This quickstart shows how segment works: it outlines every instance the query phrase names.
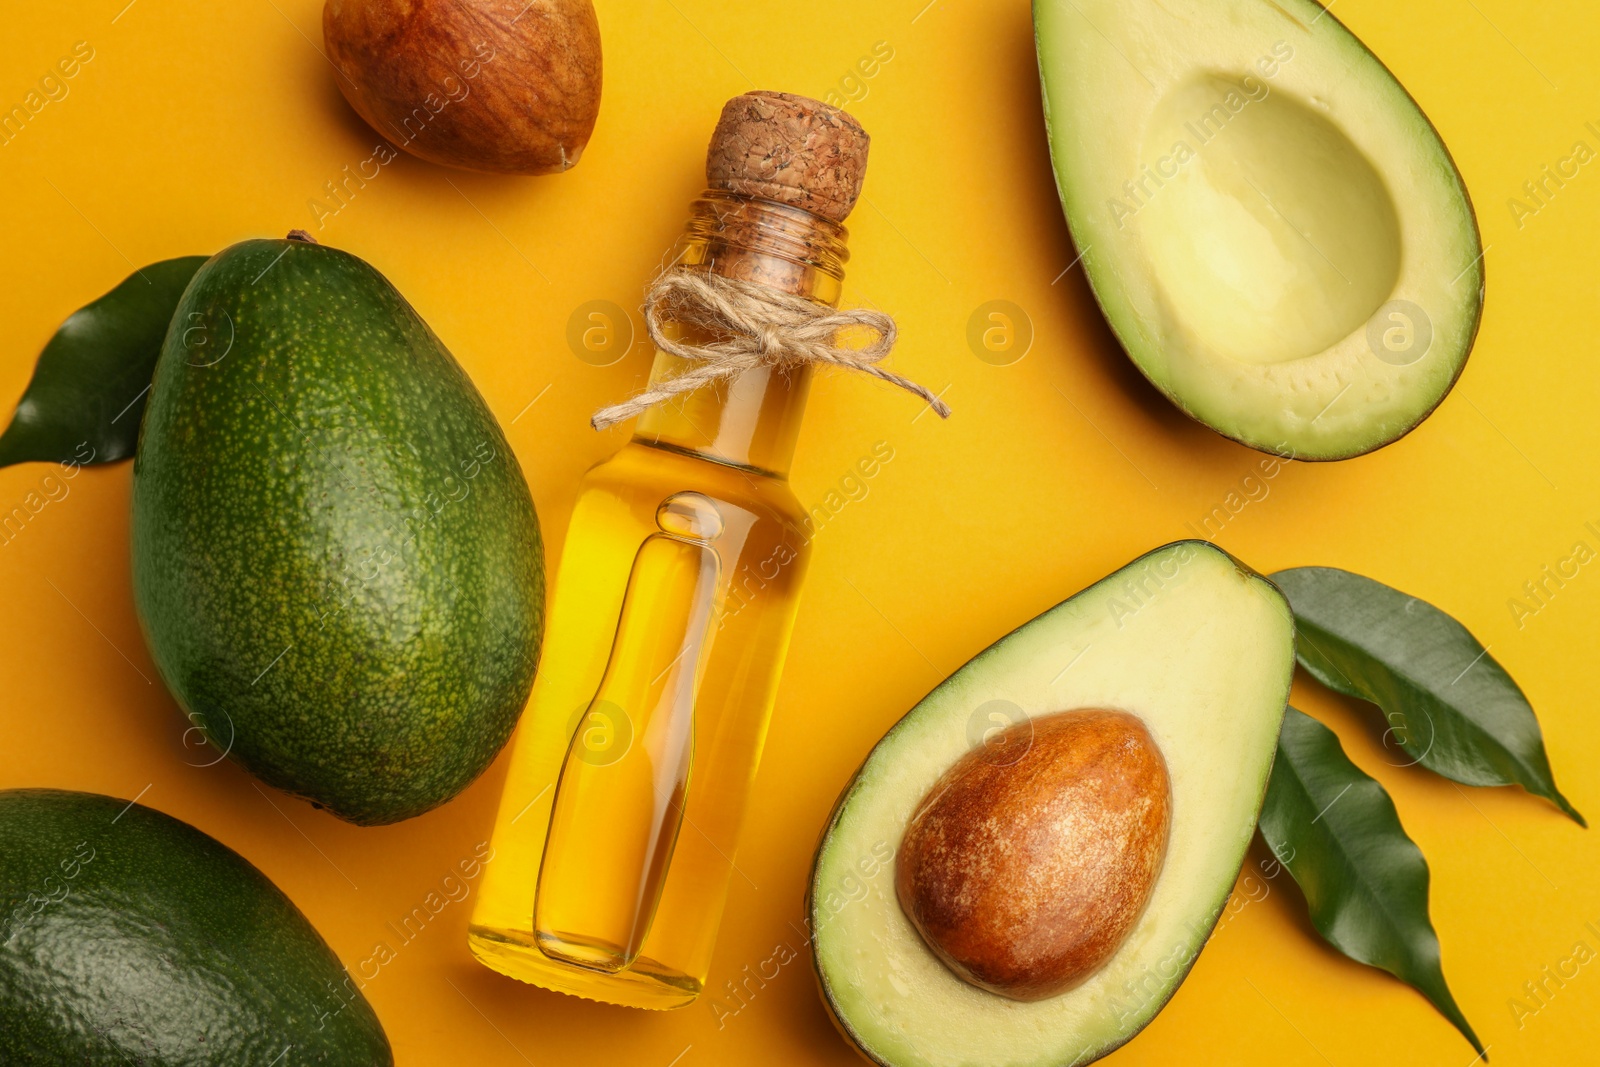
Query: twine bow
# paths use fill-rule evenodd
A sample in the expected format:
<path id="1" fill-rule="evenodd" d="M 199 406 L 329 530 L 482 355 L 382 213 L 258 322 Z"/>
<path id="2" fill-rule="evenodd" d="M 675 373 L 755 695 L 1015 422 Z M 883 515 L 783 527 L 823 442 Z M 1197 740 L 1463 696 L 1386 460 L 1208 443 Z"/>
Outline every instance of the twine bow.
<path id="1" fill-rule="evenodd" d="M 652 406 L 756 368 L 827 364 L 865 373 L 919 396 L 941 417 L 948 417 L 951 409 L 929 389 L 878 366 L 894 346 L 898 328 L 890 315 L 868 309 L 834 310 L 797 296 L 761 285 L 679 266 L 662 273 L 646 293 L 644 312 L 647 333 L 658 349 L 692 364 L 676 377 L 656 384 L 625 401 L 598 410 L 590 420 L 597 431 L 635 416 Z M 874 338 L 861 348 L 843 347 L 835 343 L 838 333 L 853 326 L 870 332 Z M 677 323 L 713 340 L 702 343 L 685 342 L 667 335 L 667 324 Z"/>

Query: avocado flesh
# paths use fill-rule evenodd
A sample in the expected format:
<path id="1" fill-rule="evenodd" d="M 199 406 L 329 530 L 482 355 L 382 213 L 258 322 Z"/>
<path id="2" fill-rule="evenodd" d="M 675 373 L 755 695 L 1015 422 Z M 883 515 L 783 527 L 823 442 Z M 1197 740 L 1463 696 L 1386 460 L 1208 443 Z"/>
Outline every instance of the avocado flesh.
<path id="1" fill-rule="evenodd" d="M 137 607 L 154 660 L 188 718 L 211 742 L 264 780 L 361 824 L 388 823 L 420 814 L 455 796 L 485 769 L 507 740 L 530 691 L 543 627 L 542 547 L 534 507 L 518 463 L 489 409 L 460 366 L 403 297 L 372 266 L 340 250 L 293 240 L 253 240 L 227 248 L 201 267 L 182 297 L 155 371 L 133 473 L 132 574 Z"/>
<path id="2" fill-rule="evenodd" d="M 389 1067 L 393 1062 L 388 1042 L 373 1011 L 336 956 L 300 911 L 266 876 L 237 854 L 186 823 L 137 804 L 87 793 L 34 789 L 0 792 L 0 1038 L 0 1062 L 15 1067 L 85 1067 L 316 1064 L 326 1067 Z"/>
<path id="3" fill-rule="evenodd" d="M 1467 191 L 1438 133 L 1395 77 L 1331 14 L 1310 0 L 1035 0 L 1034 17 L 1047 127 L 1058 189 L 1088 279 L 1115 334 L 1140 370 L 1186 413 L 1228 437 L 1264 451 L 1306 459 L 1338 459 L 1369 452 L 1409 432 L 1443 399 L 1462 369 L 1475 336 L 1483 298 L 1482 247 Z"/>
<path id="4" fill-rule="evenodd" d="M 1036 1067 L 1088 1063 L 1124 1043 L 1146 1025 L 1177 988 L 1215 924 L 1236 880 L 1264 796 L 1293 669 L 1293 622 L 1287 603 L 1274 586 L 1207 542 L 1187 541 L 1148 554 L 1028 623 L 975 657 L 919 703 L 878 743 L 839 799 L 818 852 L 808 897 L 816 966 L 825 1000 L 842 1030 L 870 1058 L 889 1067 Z M 897 902 L 891 861 L 911 816 L 938 777 L 974 744 L 975 732 L 1012 707 L 1031 717 L 1076 708 L 1116 709 L 1138 715 L 1166 759 L 1171 785 L 1171 824 L 1166 857 L 1144 912 L 1109 962 L 1080 985 L 1051 999 L 1024 1003 L 984 991 L 955 977 L 924 944 Z"/>

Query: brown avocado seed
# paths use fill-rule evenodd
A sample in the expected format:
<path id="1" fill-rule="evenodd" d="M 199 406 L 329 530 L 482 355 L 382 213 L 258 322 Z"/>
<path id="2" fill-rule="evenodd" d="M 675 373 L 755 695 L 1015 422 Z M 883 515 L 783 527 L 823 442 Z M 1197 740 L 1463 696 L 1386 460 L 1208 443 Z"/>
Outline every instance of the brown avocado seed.
<path id="1" fill-rule="evenodd" d="M 323 15 L 324 40 L 339 88 L 356 111 L 378 132 L 404 150 L 432 162 L 477 171 L 534 175 L 564 171 L 577 163 L 596 122 L 602 82 L 601 39 L 592 0 L 326 0 Z"/>
<path id="2" fill-rule="evenodd" d="M 962 757 L 939 778 L 912 816 L 896 857 L 896 890 L 901 907 L 931 950 L 960 978 L 992 992 L 1024 1002 L 1049 998 L 1080 984 L 1113 956 L 1146 907 L 1164 859 L 1170 826 L 1171 794 L 1166 762 L 1140 718 L 1125 712 L 1086 708 L 1023 720 Z M 996 750 L 1007 753 L 1004 761 L 991 757 Z"/>

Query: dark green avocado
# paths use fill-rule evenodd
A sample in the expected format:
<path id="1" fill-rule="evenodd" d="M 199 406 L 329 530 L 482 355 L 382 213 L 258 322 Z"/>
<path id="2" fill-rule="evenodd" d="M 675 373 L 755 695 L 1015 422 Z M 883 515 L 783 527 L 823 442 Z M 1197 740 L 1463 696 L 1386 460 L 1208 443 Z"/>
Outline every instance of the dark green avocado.
<path id="1" fill-rule="evenodd" d="M 0 1062 L 11 1067 L 202 1067 L 263 1067 L 309 1063 L 329 1067 L 390 1067 L 391 1049 L 377 1018 L 330 948 L 290 899 L 244 858 L 198 830 L 155 810 L 97 794 L 31 789 L 0 791 Z"/>
<path id="2" fill-rule="evenodd" d="M 494 417 L 458 363 L 395 288 L 369 264 L 340 250 L 294 239 L 246 241 L 224 250 L 200 268 L 181 300 L 156 366 L 133 475 L 132 572 L 138 610 L 154 660 L 183 710 L 212 743 L 264 780 L 359 824 L 394 823 L 453 798 L 485 769 L 509 737 L 532 685 L 543 628 L 542 542 L 527 483 Z"/>

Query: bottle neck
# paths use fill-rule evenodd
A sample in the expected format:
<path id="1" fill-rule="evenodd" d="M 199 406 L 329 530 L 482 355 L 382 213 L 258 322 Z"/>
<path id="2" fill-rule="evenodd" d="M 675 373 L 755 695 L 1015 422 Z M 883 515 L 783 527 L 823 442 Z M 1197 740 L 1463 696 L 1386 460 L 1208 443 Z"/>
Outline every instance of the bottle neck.
<path id="1" fill-rule="evenodd" d="M 831 307 L 837 306 L 847 256 L 845 227 L 797 207 L 711 189 L 693 203 L 678 262 L 695 269 L 763 285 Z M 810 384 L 810 367 L 755 368 L 649 408 L 638 420 L 633 440 L 778 477 L 788 475 Z M 657 349 L 651 376 L 652 386 L 676 376 L 691 364 Z M 693 340 L 682 328 L 670 327 L 678 338 Z"/>

